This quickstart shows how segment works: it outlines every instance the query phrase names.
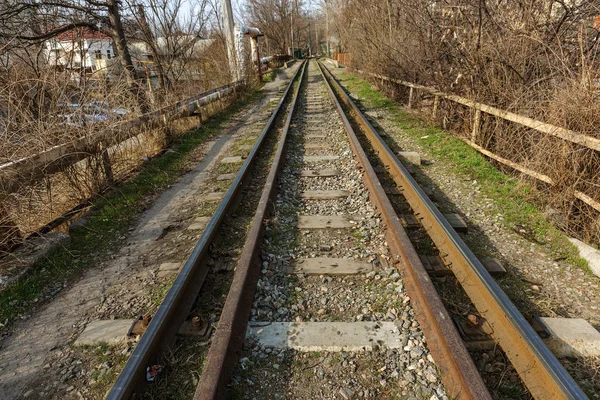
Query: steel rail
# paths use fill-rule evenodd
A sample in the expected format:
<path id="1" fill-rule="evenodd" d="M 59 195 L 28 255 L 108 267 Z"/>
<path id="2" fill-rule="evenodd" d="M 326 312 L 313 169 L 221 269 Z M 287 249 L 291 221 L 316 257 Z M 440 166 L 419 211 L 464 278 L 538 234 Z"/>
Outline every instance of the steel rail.
<path id="1" fill-rule="evenodd" d="M 274 158 L 255 214 L 239 260 L 236 266 L 235 273 L 216 331 L 212 337 L 212 341 L 195 394 L 194 399 L 199 400 L 213 400 L 225 398 L 225 389 L 230 380 L 232 371 L 238 359 L 239 352 L 244 342 L 246 330 L 250 316 L 255 289 L 260 273 L 260 258 L 261 239 L 266 228 L 264 221 L 267 217 L 277 193 L 277 183 L 281 172 L 286 151 L 288 132 L 295 109 L 299 91 L 303 81 L 307 63 L 301 66 L 302 72 L 289 109 L 288 114 Z"/>
<path id="2" fill-rule="evenodd" d="M 404 284 L 414 306 L 414 310 L 421 328 L 424 332 L 428 346 L 435 360 L 448 395 L 452 398 L 483 400 L 492 398 L 475 365 L 428 275 L 401 222 L 365 153 L 351 124 L 326 77 L 320 62 L 319 66 L 327 87 L 329 95 L 344 123 L 347 134 L 351 142 L 354 152 L 365 171 L 364 179 L 372 198 L 382 215 L 387 227 L 386 238 L 392 254 L 399 263 L 403 271 Z"/>
<path id="3" fill-rule="evenodd" d="M 366 136 L 419 219 L 436 245 L 444 261 L 450 268 L 477 309 L 492 327 L 492 336 L 499 343 L 532 395 L 538 399 L 586 399 L 587 397 L 510 300 L 472 252 L 443 216 L 391 150 L 325 66 L 321 66 L 345 104 L 351 109 L 356 117 L 355 121 L 362 127 Z"/>
<path id="4" fill-rule="evenodd" d="M 262 145 L 266 136 L 271 129 L 283 106 L 299 73 L 299 67 L 291 79 L 282 97 L 258 138 L 256 143 L 243 164 L 227 192 L 176 279 L 129 359 L 106 398 L 110 400 L 129 399 L 135 392 L 144 390 L 146 368 L 157 362 L 160 356 L 174 343 L 177 332 L 188 315 L 203 284 L 209 269 L 206 263 L 206 256 L 210 245 L 214 240 L 224 219 L 237 205 L 242 189 L 246 184 L 250 176 L 249 171 L 256 161 L 256 156 Z"/>

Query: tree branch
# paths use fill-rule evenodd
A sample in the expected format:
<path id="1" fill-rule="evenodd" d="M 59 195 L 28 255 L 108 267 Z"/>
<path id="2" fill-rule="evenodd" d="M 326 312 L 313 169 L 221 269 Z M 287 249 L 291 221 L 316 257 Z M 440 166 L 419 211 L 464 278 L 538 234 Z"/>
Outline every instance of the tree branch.
<path id="1" fill-rule="evenodd" d="M 45 33 L 41 35 L 31 36 L 13 35 L 9 35 L 1 33 L 0 32 L 0 36 L 13 38 L 21 40 L 32 41 L 43 41 L 56 36 L 60 34 L 76 28 L 85 27 L 94 31 L 102 32 L 95 24 L 88 22 L 75 22 L 64 25 L 61 27 Z"/>

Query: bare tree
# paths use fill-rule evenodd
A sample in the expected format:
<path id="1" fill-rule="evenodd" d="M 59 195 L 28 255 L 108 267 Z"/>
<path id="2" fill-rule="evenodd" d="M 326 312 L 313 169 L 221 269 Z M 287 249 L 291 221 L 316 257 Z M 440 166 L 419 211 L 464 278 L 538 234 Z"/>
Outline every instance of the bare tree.
<path id="1" fill-rule="evenodd" d="M 247 9 L 250 22 L 253 26 L 261 30 L 271 45 L 279 54 L 287 54 L 287 49 L 291 42 L 291 35 L 292 13 L 294 10 L 293 0 L 249 0 L 247 4 Z"/>
<path id="2" fill-rule="evenodd" d="M 195 3 L 190 3 L 183 0 L 147 0 L 142 3 L 128 3 L 138 24 L 141 39 L 152 54 L 152 64 L 155 68 L 162 88 L 167 89 L 172 88 L 173 84 L 183 75 L 191 62 L 209 42 L 203 41 L 207 33 L 207 24 L 210 16 L 208 0 L 200 0 Z M 193 13 L 189 15 L 184 15 L 184 5 L 193 6 Z"/>
<path id="3" fill-rule="evenodd" d="M 121 5 L 119 0 L 74 0 L 32 1 L 5 0 L 0 11 L 0 35 L 14 46 L 24 47 L 39 43 L 55 37 L 65 32 L 83 28 L 89 30 L 101 32 L 109 36 L 113 39 L 115 51 L 121 65 L 123 74 L 138 103 L 143 109 L 147 108 L 144 93 L 140 88 L 136 75 L 136 70 L 129 52 L 121 15 Z"/>

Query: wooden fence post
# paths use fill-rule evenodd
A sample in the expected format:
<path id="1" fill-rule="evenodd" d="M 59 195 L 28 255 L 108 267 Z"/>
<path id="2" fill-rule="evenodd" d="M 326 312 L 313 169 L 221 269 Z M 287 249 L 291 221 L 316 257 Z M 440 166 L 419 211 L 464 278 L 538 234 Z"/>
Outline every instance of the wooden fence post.
<path id="1" fill-rule="evenodd" d="M 480 109 L 476 109 L 471 135 L 471 140 L 473 143 L 477 143 L 477 138 L 479 135 L 480 127 L 481 115 L 481 111 Z"/>
<path id="2" fill-rule="evenodd" d="M 103 168 L 105 173 L 107 183 L 111 186 L 114 182 L 114 176 L 108 152 L 108 146 L 104 142 L 100 142 L 99 149 L 100 149 Z"/>
<path id="3" fill-rule="evenodd" d="M 406 106 L 410 109 L 412 108 L 413 96 L 413 92 L 414 88 L 412 87 L 410 87 L 409 94 L 408 105 Z"/>
<path id="4" fill-rule="evenodd" d="M 439 103 L 439 96 L 435 95 L 434 100 L 432 114 L 432 119 L 435 120 L 437 116 L 437 111 Z"/>

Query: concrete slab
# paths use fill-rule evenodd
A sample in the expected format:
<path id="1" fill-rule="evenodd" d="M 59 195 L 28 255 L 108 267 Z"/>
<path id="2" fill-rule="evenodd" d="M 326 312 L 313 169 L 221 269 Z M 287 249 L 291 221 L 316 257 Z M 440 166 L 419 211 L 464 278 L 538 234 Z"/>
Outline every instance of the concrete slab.
<path id="1" fill-rule="evenodd" d="M 183 265 L 182 263 L 162 263 L 159 268 L 159 269 L 157 273 L 157 277 L 162 278 L 163 278 L 177 274 Z"/>
<path id="2" fill-rule="evenodd" d="M 351 228 L 355 226 L 357 222 L 366 219 L 366 216 L 354 215 L 340 215 L 336 216 L 320 215 L 298 215 L 297 227 L 300 229 L 328 229 L 326 228 L 338 229 Z"/>
<path id="3" fill-rule="evenodd" d="M 573 238 L 569 238 L 569 241 L 577 247 L 579 251 L 580 257 L 584 259 L 588 262 L 588 266 L 596 276 L 600 277 L 600 251 L 592 247 L 577 239 Z"/>
<path id="4" fill-rule="evenodd" d="M 310 135 L 306 135 L 305 138 L 307 140 L 323 140 L 328 138 L 328 136 L 323 134 L 308 134 Z"/>
<path id="5" fill-rule="evenodd" d="M 330 147 L 330 145 L 326 143 L 306 143 L 304 147 L 306 148 L 304 149 L 329 149 Z"/>
<path id="6" fill-rule="evenodd" d="M 301 194 L 301 198 L 305 199 L 318 200 L 327 200 L 343 198 L 348 196 L 351 194 L 345 190 L 315 190 L 313 191 L 306 191 Z"/>
<path id="7" fill-rule="evenodd" d="M 246 144 L 248 145 L 243 145 L 239 146 L 239 149 L 243 151 L 248 151 L 252 150 L 254 146 L 250 144 Z"/>
<path id="8" fill-rule="evenodd" d="M 548 318 L 542 317 L 540 319 L 547 329 L 550 334 L 550 338 L 545 340 L 546 344 L 557 357 L 577 356 L 592 357 L 596 357 L 600 356 L 600 333 L 590 324 L 586 320 L 577 318 Z"/>
<path id="9" fill-rule="evenodd" d="M 366 273 L 373 270 L 373 265 L 365 261 L 337 258 L 308 258 L 299 260 L 291 267 L 290 273 L 299 273 L 311 275 L 353 275 Z"/>
<path id="10" fill-rule="evenodd" d="M 411 163 L 416 165 L 420 165 L 421 163 L 421 158 L 419 153 L 417 152 L 399 152 L 398 155 L 404 158 Z"/>
<path id="11" fill-rule="evenodd" d="M 378 346 L 384 346 L 390 349 L 399 349 L 403 347 L 399 329 L 394 322 L 307 322 L 303 323 L 291 322 L 275 322 L 269 323 L 251 322 L 245 335 L 254 339 L 261 345 L 282 349 L 293 349 L 304 352 L 315 351 L 327 351 L 331 352 L 348 351 L 371 351 Z"/>
<path id="12" fill-rule="evenodd" d="M 325 169 L 321 170 L 304 170 L 300 172 L 300 176 L 303 177 L 331 177 L 340 175 L 340 171 L 339 170 L 331 169 Z"/>
<path id="13" fill-rule="evenodd" d="M 224 157 L 221 161 L 222 164 L 232 164 L 244 162 L 241 156 L 235 156 L 233 157 Z"/>
<path id="14" fill-rule="evenodd" d="M 244 139 L 249 140 L 254 140 L 258 139 L 259 136 L 257 135 L 252 135 L 248 136 Z"/>
<path id="15" fill-rule="evenodd" d="M 90 322 L 74 343 L 75 346 L 96 345 L 103 343 L 112 344 L 118 344 L 126 341 L 129 330 L 136 320 L 134 319 L 128 319 L 126 320 L 99 320 Z"/>
<path id="16" fill-rule="evenodd" d="M 337 160 L 341 157 L 334 155 L 324 155 L 322 156 L 304 156 L 303 159 L 304 162 L 315 162 L 332 161 Z"/>
<path id="17" fill-rule="evenodd" d="M 225 192 L 212 192 L 214 193 L 210 193 L 205 197 L 205 201 L 221 201 L 223 198 L 225 194 Z"/>
<path id="18" fill-rule="evenodd" d="M 207 225 L 211 218 L 212 217 L 199 217 L 187 228 L 190 230 L 201 230 L 205 229 L 206 225 Z"/>
<path id="19" fill-rule="evenodd" d="M 230 173 L 228 174 L 222 174 L 217 177 L 217 181 L 234 180 L 237 174 L 235 173 Z"/>

